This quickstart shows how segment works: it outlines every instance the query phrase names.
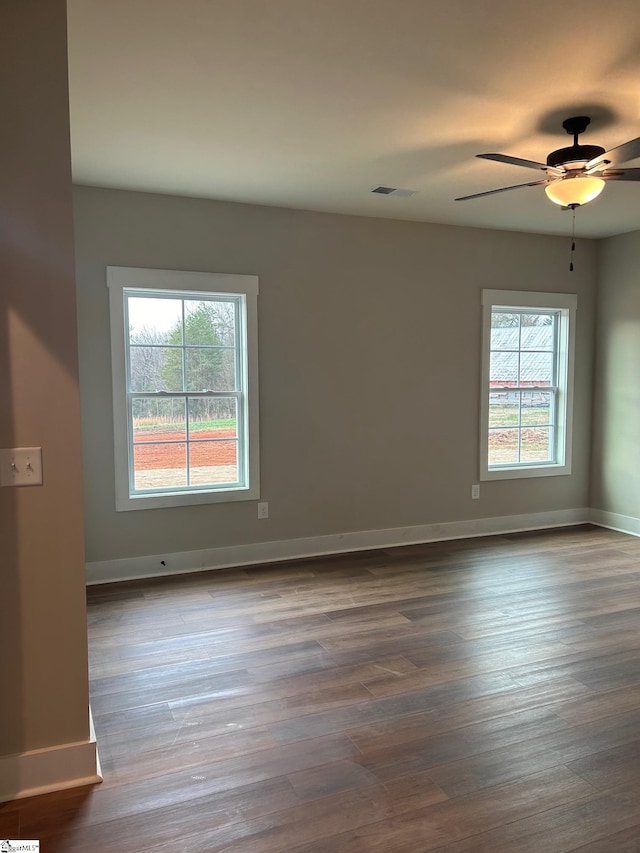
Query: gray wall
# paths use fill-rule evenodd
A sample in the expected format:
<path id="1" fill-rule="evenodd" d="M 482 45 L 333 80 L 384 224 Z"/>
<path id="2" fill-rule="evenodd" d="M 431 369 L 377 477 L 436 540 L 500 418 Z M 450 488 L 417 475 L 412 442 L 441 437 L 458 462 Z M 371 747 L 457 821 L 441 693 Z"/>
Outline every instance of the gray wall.
<path id="1" fill-rule="evenodd" d="M 595 243 L 579 241 L 575 273 L 568 273 L 568 239 L 353 217 L 81 187 L 75 193 L 75 213 L 85 488 L 87 559 L 93 561 L 345 532 L 588 506 L 591 405 Z M 255 502 L 118 513 L 114 509 L 112 413 L 106 264 L 253 274 L 260 276 L 259 321 L 262 496 L 270 505 L 270 519 L 258 522 Z M 478 479 L 480 292 L 483 287 L 579 293 L 573 475 L 563 477 L 484 483 L 480 501 L 470 501 L 470 485 Z"/>
<path id="2" fill-rule="evenodd" d="M 0 187 L 0 444 L 1 448 L 42 446 L 44 486 L 0 489 L 0 798 L 17 794 L 26 782 L 10 773 L 21 755 L 36 750 L 89 739 L 86 619 L 79 405 L 66 46 L 66 4 L 64 0 L 9 0 L 0 4 Z"/>
<path id="3" fill-rule="evenodd" d="M 594 508 L 640 519 L 640 231 L 602 240 L 598 246 L 597 363 L 594 410 L 593 471 L 591 501 Z"/>

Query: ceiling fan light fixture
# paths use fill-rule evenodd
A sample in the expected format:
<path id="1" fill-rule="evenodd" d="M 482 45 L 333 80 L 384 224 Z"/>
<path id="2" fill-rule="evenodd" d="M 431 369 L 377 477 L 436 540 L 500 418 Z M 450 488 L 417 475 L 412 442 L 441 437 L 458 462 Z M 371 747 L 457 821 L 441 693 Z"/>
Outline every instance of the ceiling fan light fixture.
<path id="1" fill-rule="evenodd" d="M 595 199 L 604 189 L 605 181 L 600 178 L 589 176 L 579 176 L 568 179 L 562 179 L 553 182 L 545 187 L 545 193 L 552 202 L 564 207 L 578 206 L 583 205 Z"/>

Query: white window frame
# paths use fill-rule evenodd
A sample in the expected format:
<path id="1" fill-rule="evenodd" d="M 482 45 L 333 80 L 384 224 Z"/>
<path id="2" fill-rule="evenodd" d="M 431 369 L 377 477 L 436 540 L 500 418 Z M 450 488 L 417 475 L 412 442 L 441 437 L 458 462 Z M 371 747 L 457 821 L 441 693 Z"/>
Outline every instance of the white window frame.
<path id="1" fill-rule="evenodd" d="M 114 433 L 116 511 L 123 511 L 225 502 L 255 500 L 260 498 L 259 466 L 257 305 L 258 291 L 258 277 L 249 275 L 223 274 L 108 266 L 107 272 L 110 306 Z M 245 382 L 244 413 L 245 447 L 238 450 L 245 453 L 246 476 L 244 485 L 179 490 L 159 491 L 152 494 L 131 493 L 130 474 L 132 459 L 127 397 L 128 392 L 127 383 L 125 312 L 125 290 L 158 292 L 169 291 L 184 299 L 196 294 L 217 295 L 242 295 L 244 308 L 240 331 L 242 359 L 241 367 Z"/>
<path id="2" fill-rule="evenodd" d="M 481 481 L 568 475 L 571 471 L 575 346 L 575 323 L 577 307 L 577 294 L 495 290 L 482 290 L 483 329 L 482 334 L 482 361 L 480 427 L 480 471 L 479 476 Z M 490 373 L 491 321 L 494 308 L 503 310 L 524 311 L 528 309 L 558 311 L 558 353 L 555 428 L 556 435 L 555 462 L 516 463 L 490 467 L 488 457 Z"/>

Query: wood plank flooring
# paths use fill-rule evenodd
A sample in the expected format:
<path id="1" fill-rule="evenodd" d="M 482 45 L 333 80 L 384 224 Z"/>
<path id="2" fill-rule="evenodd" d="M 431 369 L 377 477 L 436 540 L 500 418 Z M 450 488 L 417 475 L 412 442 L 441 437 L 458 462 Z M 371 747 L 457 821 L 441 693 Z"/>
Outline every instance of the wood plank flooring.
<path id="1" fill-rule="evenodd" d="M 88 593 L 92 707 L 105 779 L 102 785 L 0 805 L 1 838 L 40 838 L 42 853 L 138 853 L 144 851 L 252 853 L 371 853 L 397 851 L 452 853 L 615 853 L 640 850 L 640 539 L 588 527 L 414 546 L 282 564 L 91 588 Z"/>

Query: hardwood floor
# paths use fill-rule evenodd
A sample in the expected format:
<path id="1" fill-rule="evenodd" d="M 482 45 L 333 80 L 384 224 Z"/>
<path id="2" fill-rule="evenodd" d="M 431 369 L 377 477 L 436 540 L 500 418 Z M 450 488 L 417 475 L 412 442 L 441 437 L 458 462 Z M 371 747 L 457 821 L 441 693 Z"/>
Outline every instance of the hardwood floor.
<path id="1" fill-rule="evenodd" d="M 92 588 L 88 591 L 92 705 L 105 781 L 94 788 L 62 792 L 0 806 L 0 838 L 40 838 L 42 853 L 137 853 L 143 851 L 266 853 L 371 853 L 397 851 L 452 853 L 539 853 L 640 851 L 640 539 L 596 528 L 584 527 L 384 550 L 283 564 Z"/>

